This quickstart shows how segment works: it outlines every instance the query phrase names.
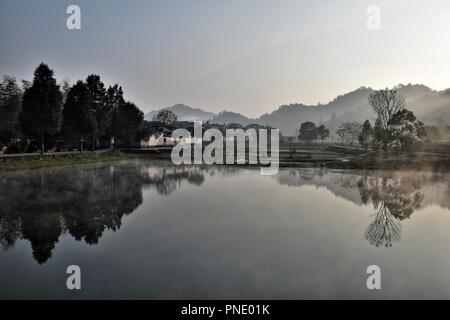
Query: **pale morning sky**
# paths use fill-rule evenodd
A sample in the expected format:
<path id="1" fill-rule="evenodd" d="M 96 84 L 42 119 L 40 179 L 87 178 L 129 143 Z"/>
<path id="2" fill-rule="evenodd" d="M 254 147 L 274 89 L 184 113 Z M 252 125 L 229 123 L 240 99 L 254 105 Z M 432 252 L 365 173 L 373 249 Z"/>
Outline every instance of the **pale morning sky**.
<path id="1" fill-rule="evenodd" d="M 364 86 L 379 88 L 405 83 L 422 83 L 436 89 L 450 88 L 450 0 L 330 0 L 316 1 L 286 0 L 182 0 L 178 1 L 120 0 L 82 0 L 76 1 L 54 0 L 0 0 L 0 75 L 7 74 L 15 75 L 19 79 L 31 79 L 34 68 L 42 61 L 50 65 L 59 80 L 66 78 L 73 82 L 92 73 L 100 74 L 106 84 L 117 82 L 123 86 L 126 96 L 146 112 L 165 106 L 182 103 L 216 112 L 225 109 L 253 116 L 272 111 L 282 104 L 300 102 L 308 104 L 325 103 L 339 94 Z M 81 6 L 81 30 L 67 30 L 66 25 L 66 8 L 70 3 Z M 381 7 L 381 30 L 369 30 L 366 26 L 367 15 L 366 10 L 372 3 Z"/>

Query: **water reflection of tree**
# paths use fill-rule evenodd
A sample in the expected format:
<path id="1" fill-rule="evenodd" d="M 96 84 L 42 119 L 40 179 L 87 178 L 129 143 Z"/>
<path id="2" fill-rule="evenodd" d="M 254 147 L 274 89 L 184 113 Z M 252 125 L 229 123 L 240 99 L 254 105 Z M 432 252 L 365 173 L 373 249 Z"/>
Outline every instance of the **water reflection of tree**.
<path id="1" fill-rule="evenodd" d="M 389 212 L 385 205 L 380 205 L 379 209 L 375 215 L 374 221 L 370 224 L 366 230 L 365 234 L 365 238 L 373 245 L 377 247 L 383 246 L 387 247 L 392 246 L 392 242 L 396 242 L 401 240 L 401 225 L 399 220 L 389 213 Z"/>
<path id="2" fill-rule="evenodd" d="M 383 246 L 390 247 L 395 242 L 401 241 L 401 221 L 410 217 L 413 212 L 420 207 L 424 198 L 423 194 L 419 190 L 422 182 L 412 176 L 401 176 L 397 177 L 381 176 L 373 175 L 375 176 L 363 176 L 358 183 L 358 187 L 360 192 L 362 202 L 366 204 L 371 202 L 376 210 L 374 221 L 368 227 L 365 233 L 365 238 L 373 245 L 377 247 Z"/>
<path id="3" fill-rule="evenodd" d="M 445 209 L 450 210 L 450 183 L 449 174 L 444 172 L 430 172 L 426 171 L 416 172 L 373 171 L 361 171 L 351 170 L 347 171 L 322 169 L 291 169 L 282 170 L 274 177 L 280 184 L 297 187 L 306 186 L 312 186 L 324 188 L 334 194 L 334 196 L 348 200 L 357 205 L 366 204 L 373 204 L 375 209 L 374 220 L 367 229 L 365 236 L 374 246 L 390 246 L 395 242 L 400 240 L 402 220 L 409 218 L 414 211 L 426 205 L 436 204 Z"/>
<path id="4" fill-rule="evenodd" d="M 121 226 L 123 217 L 135 211 L 143 203 L 142 187 L 154 187 L 159 194 L 170 195 L 183 180 L 198 185 L 204 182 L 203 174 L 192 168 L 173 168 L 163 169 L 157 166 L 146 166 L 137 162 L 119 165 L 69 168 L 62 169 L 33 171 L 25 173 L 13 173 L 2 176 L 0 180 L 0 244 L 3 249 L 11 249 L 20 238 L 30 241 L 34 258 L 40 264 L 45 263 L 50 257 L 62 233 L 68 233 L 79 241 L 84 240 L 87 244 L 96 245 L 106 230 L 118 231 Z"/>

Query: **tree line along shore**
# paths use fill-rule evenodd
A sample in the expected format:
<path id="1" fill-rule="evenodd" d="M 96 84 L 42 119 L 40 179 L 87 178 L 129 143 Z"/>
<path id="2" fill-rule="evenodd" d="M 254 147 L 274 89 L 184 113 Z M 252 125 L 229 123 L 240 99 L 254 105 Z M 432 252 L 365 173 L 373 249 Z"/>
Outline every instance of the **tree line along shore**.
<path id="1" fill-rule="evenodd" d="M 122 88 L 117 84 L 106 87 L 99 75 L 92 74 L 70 86 L 67 80 L 58 85 L 53 71 L 46 64 L 42 63 L 36 68 L 32 82 L 22 80 L 21 87 L 13 76 L 4 76 L 0 86 L 0 169 L 31 168 L 61 164 L 81 163 L 119 159 L 128 156 L 117 152 L 94 153 L 98 150 L 111 150 L 125 148 L 139 148 L 139 142 L 161 128 L 165 131 L 165 126 L 177 127 L 177 116 L 169 110 L 163 110 L 151 121 L 145 121 L 143 112 L 132 102 L 125 100 Z M 440 168 L 448 168 L 449 148 L 448 143 L 442 143 L 442 137 L 450 134 L 450 125 L 427 126 L 416 118 L 413 112 L 407 109 L 405 98 L 393 90 L 377 90 L 369 96 L 369 103 L 376 118 L 374 124 L 367 120 L 363 123 L 352 122 L 342 123 L 333 134 L 323 124 L 317 125 L 312 122 L 299 122 L 298 135 L 293 137 L 281 137 L 280 166 L 323 166 L 353 168 L 368 168 L 401 167 L 397 164 L 406 159 L 412 164 L 436 165 Z M 158 157 L 158 153 L 147 149 L 146 155 Z M 9 157 L 4 155 L 29 155 L 24 157 Z M 338 137 L 339 141 L 331 141 L 330 136 Z M 222 127 L 239 127 L 236 123 Z"/>
<path id="2" fill-rule="evenodd" d="M 56 152 L 79 150 L 93 150 L 108 148 L 112 145 L 123 146 L 133 145 L 141 128 L 144 118 L 143 112 L 133 103 L 124 99 L 122 88 L 117 84 L 108 87 L 102 82 L 99 75 L 92 74 L 72 85 L 65 81 L 61 85 L 57 84 L 53 71 L 46 64 L 42 63 L 35 70 L 32 82 L 23 81 L 20 87 L 15 78 L 10 76 L 5 76 L 1 84 L 0 133 L 0 145 L 3 152 L 8 154 Z"/>

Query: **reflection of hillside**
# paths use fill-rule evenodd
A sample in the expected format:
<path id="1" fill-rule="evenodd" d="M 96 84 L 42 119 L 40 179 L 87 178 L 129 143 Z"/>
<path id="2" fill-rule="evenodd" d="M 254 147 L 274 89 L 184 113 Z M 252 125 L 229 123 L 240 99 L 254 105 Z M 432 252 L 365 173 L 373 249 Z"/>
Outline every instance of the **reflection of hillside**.
<path id="1" fill-rule="evenodd" d="M 319 188 L 324 188 L 333 193 L 335 196 L 346 199 L 356 204 L 361 205 L 362 203 L 358 191 L 355 187 L 358 181 L 359 175 L 345 174 L 324 169 L 292 169 L 290 170 L 280 170 L 278 174 L 273 177 L 281 184 L 293 187 L 312 186 Z"/>
<path id="2" fill-rule="evenodd" d="M 425 196 L 418 209 L 431 205 L 437 205 L 450 210 L 450 174 L 446 173 L 432 172 L 413 172 L 367 171 L 335 171 L 324 169 L 291 169 L 289 170 L 281 170 L 277 175 L 273 176 L 280 184 L 295 187 L 308 186 L 321 187 L 326 189 L 331 192 L 336 196 L 350 201 L 355 204 L 362 205 L 367 203 L 361 195 L 359 185 L 362 177 L 373 177 L 384 178 L 391 181 L 403 181 L 403 183 L 409 183 L 419 188 L 420 193 Z"/>
<path id="3" fill-rule="evenodd" d="M 153 188 L 161 194 L 168 195 L 174 191 L 183 179 L 192 184 L 201 185 L 205 179 L 202 173 L 194 168 L 180 167 L 175 170 L 169 166 L 164 167 L 147 165 L 138 162 L 109 166 L 94 166 L 35 171 L 5 174 L 1 177 L 0 185 L 0 245 L 5 249 L 12 247 L 19 238 L 30 241 L 34 257 L 38 263 L 44 263 L 51 257 L 52 252 L 62 233 L 66 232 L 79 241 L 83 240 L 89 244 L 97 244 L 106 229 L 116 231 L 121 227 L 122 218 L 136 210 L 143 202 L 142 193 L 143 187 Z"/>

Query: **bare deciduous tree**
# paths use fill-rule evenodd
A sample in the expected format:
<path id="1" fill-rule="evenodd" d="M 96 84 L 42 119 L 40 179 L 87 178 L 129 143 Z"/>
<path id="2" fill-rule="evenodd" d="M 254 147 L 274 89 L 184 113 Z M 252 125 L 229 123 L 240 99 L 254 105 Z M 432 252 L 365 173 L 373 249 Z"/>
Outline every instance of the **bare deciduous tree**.
<path id="1" fill-rule="evenodd" d="M 396 90 L 385 89 L 376 91 L 369 96 L 369 102 L 381 123 L 380 123 L 383 129 L 388 130 L 389 128 L 389 124 L 394 115 L 398 112 L 405 108 L 405 97 L 401 95 L 397 94 Z"/>
<path id="2" fill-rule="evenodd" d="M 396 90 L 385 89 L 376 91 L 369 96 L 369 103 L 377 116 L 376 127 L 375 129 L 377 133 L 376 136 L 380 138 L 380 139 L 383 144 L 383 149 L 387 152 L 390 139 L 391 123 L 393 118 L 397 113 L 405 108 L 405 97 L 401 95 L 397 94 Z"/>

